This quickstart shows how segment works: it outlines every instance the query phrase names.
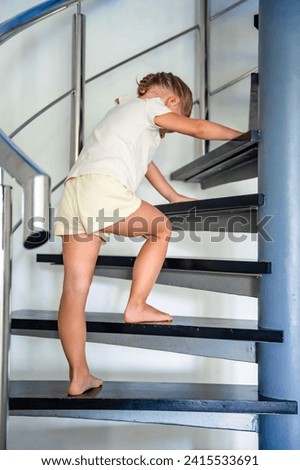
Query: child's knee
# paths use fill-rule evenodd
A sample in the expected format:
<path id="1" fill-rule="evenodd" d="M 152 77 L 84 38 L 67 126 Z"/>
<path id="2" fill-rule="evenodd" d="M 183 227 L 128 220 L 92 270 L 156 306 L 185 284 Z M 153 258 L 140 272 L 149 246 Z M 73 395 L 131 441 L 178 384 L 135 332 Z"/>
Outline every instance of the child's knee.
<path id="1" fill-rule="evenodd" d="M 68 276 L 65 278 L 64 287 L 64 292 L 67 293 L 71 294 L 72 296 L 76 295 L 77 296 L 86 297 L 88 293 L 90 288 L 91 282 L 90 280 L 81 276 Z"/>
<path id="2" fill-rule="evenodd" d="M 167 242 L 170 239 L 172 231 L 172 225 L 169 219 L 169 218 L 162 214 L 161 216 L 154 220 L 153 224 L 152 225 L 152 233 L 156 235 L 159 238 L 164 238 Z"/>

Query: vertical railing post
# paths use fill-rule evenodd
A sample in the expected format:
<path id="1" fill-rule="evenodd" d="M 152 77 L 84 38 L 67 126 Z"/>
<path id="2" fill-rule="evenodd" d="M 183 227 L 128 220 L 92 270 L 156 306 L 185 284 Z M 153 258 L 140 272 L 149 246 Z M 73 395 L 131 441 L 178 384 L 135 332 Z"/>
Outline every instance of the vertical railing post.
<path id="1" fill-rule="evenodd" d="M 199 0 L 196 4 L 196 16 L 198 20 L 199 28 L 199 37 L 196 52 L 196 65 L 198 89 L 199 105 L 199 117 L 202 119 L 208 119 L 208 57 L 207 42 L 208 36 L 207 32 L 208 22 L 208 0 Z M 203 140 L 196 140 L 199 147 L 200 155 L 204 155 L 207 150 L 207 142 Z"/>
<path id="2" fill-rule="evenodd" d="M 73 31 L 72 54 L 72 98 L 71 121 L 71 132 L 70 155 L 70 167 L 72 167 L 76 160 L 83 146 L 84 130 L 84 110 L 85 92 L 84 94 L 85 86 L 85 16 L 78 12 L 73 17 Z"/>
<path id="3" fill-rule="evenodd" d="M 260 0 L 259 23 L 259 113 L 261 135 L 258 163 L 259 193 L 265 193 L 265 204 L 260 210 L 260 221 L 265 216 L 272 216 L 267 226 L 268 237 L 259 237 L 259 259 L 272 262 L 272 273 L 260 279 L 259 298 L 259 326 L 265 328 L 284 330 L 284 344 L 260 344 L 258 352 L 259 390 L 261 395 L 279 399 L 291 399 L 300 402 L 300 244 L 299 240 L 300 228 L 300 77 L 299 54 L 300 8 L 300 0 L 290 0 L 286 2 L 279 0 Z M 260 416 L 259 449 L 300 449 L 300 414 L 296 415 Z"/>
<path id="4" fill-rule="evenodd" d="M 11 216 L 12 212 L 11 205 L 11 187 L 0 184 L 0 189 L 0 271 L 1 275 L 0 292 L 0 332 L 1 344 L 0 355 L 1 353 L 0 362 L 1 373 L 0 376 L 0 439 L 0 450 L 6 450 L 7 434 L 8 404 L 8 358 L 9 342 L 10 314 L 10 301 L 11 279 L 11 243 L 12 221 Z"/>

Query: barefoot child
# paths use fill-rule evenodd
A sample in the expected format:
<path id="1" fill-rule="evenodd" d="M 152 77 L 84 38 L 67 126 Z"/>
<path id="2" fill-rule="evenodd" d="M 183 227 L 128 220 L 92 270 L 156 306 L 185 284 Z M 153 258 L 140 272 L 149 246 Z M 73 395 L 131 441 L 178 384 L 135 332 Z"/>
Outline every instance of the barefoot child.
<path id="1" fill-rule="evenodd" d="M 81 394 L 89 389 L 101 386 L 102 381 L 90 374 L 85 355 L 86 330 L 85 317 L 85 306 L 99 251 L 107 235 L 111 233 L 128 237 L 143 236 L 145 241 L 137 257 L 133 268 L 131 289 L 124 315 L 124 322 L 167 322 L 172 320 L 171 316 L 147 304 L 147 299 L 164 262 L 171 233 L 171 225 L 167 217 L 152 205 L 140 199 L 134 194 L 144 175 L 158 192 L 171 203 L 191 200 L 180 194 L 168 183 L 152 160 L 154 153 L 167 132 L 177 132 L 201 139 L 230 140 L 239 136 L 240 132 L 206 120 L 189 118 L 192 108 L 192 93 L 186 84 L 179 78 L 171 73 L 162 72 L 145 76 L 138 84 L 137 98 L 121 98 L 116 100 L 117 106 L 110 110 L 93 132 L 66 180 L 64 192 L 56 222 L 55 234 L 62 236 L 64 268 L 64 280 L 58 318 L 59 335 L 70 369 L 70 380 L 68 392 L 71 396 Z"/>

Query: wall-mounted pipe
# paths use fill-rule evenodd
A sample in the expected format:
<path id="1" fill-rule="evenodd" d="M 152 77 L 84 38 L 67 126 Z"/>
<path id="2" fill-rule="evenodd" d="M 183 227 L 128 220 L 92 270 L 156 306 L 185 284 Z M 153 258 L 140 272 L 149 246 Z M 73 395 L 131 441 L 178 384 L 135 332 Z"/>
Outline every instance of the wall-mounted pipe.
<path id="1" fill-rule="evenodd" d="M 43 244 L 49 239 L 50 235 L 50 177 L 25 155 L 0 128 L 0 166 L 8 173 L 22 186 L 24 191 L 23 218 L 23 243 L 26 248 L 35 248 Z"/>

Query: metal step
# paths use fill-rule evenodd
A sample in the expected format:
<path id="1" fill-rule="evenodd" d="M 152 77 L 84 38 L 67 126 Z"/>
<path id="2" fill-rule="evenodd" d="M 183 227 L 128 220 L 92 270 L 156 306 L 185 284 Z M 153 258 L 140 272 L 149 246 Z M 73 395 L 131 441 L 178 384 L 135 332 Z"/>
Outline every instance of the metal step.
<path id="1" fill-rule="evenodd" d="M 267 262 L 241 261 L 204 259 L 167 258 L 164 263 L 163 267 L 157 281 L 160 284 L 203 290 L 248 296 L 253 297 L 257 297 L 258 293 L 258 278 L 264 274 L 269 274 L 271 271 L 271 263 Z M 126 279 L 129 280 L 132 276 L 132 267 L 136 257 L 116 256 L 99 256 L 96 263 L 95 275 L 112 278 Z M 59 265 L 63 264 L 62 255 L 56 254 L 37 254 L 37 261 Z"/>
<path id="2" fill-rule="evenodd" d="M 256 177 L 257 175 L 257 149 L 259 141 L 259 132 L 255 129 L 242 135 L 237 139 L 231 140 L 175 171 L 171 175 L 171 179 L 190 182 L 200 182 L 202 188 L 207 188 L 230 182 L 238 181 Z"/>
<path id="3" fill-rule="evenodd" d="M 147 422 L 166 424 L 176 424 L 201 427 L 217 427 L 229 429 L 236 429 L 257 430 L 256 420 L 248 414 L 297 414 L 297 402 L 293 401 L 271 399 L 259 396 L 256 386 L 217 384 L 130 382 L 104 382 L 103 387 L 91 390 L 80 396 L 71 397 L 66 394 L 67 382 L 61 381 L 10 381 L 9 403 L 10 415 L 19 416 L 41 416 L 66 417 L 107 420 Z M 242 421 L 237 420 L 237 414 L 241 414 Z M 229 413 L 234 415 L 231 424 Z"/>
<path id="4" fill-rule="evenodd" d="M 167 216 L 171 220 L 173 230 L 200 231 L 213 231 L 240 232 L 247 233 L 245 232 L 257 233 L 257 213 L 258 207 L 264 204 L 264 194 L 251 194 L 249 195 L 235 196 L 203 200 L 199 200 L 170 204 L 157 205 L 156 207 Z"/>
<path id="5" fill-rule="evenodd" d="M 198 356 L 213 357 L 248 362 L 256 362 L 256 342 L 266 342 L 279 343 L 283 342 L 283 331 L 260 329 L 255 321 L 211 318 L 200 318 L 175 316 L 171 324 L 124 324 L 123 314 L 110 313 L 86 312 L 87 324 L 87 338 L 89 342 L 112 344 L 148 349 L 161 350 Z M 52 310 L 47 311 L 41 310 L 19 310 L 12 312 L 11 320 L 11 333 L 16 335 L 53 338 L 58 338 L 57 327 L 57 312 Z"/>

